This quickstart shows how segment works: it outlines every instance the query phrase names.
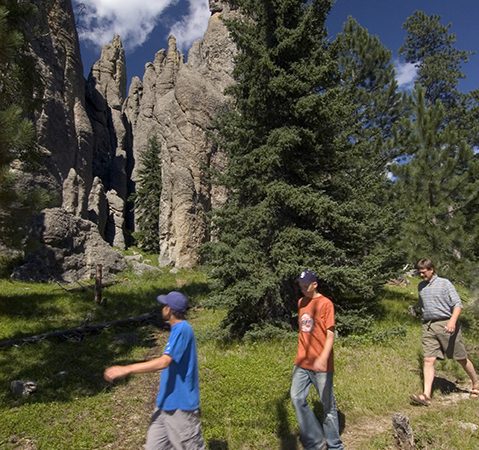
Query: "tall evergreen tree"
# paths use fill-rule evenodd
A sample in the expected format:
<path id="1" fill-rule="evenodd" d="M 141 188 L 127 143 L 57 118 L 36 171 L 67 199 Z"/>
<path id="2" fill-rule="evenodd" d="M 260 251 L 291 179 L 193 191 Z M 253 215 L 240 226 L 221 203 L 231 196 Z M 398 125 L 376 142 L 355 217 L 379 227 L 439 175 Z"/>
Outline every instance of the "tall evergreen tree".
<path id="1" fill-rule="evenodd" d="M 160 147 L 156 136 L 152 136 L 149 140 L 147 149 L 140 156 L 140 166 L 136 188 L 136 192 L 133 199 L 137 216 L 137 230 L 134 235 L 137 240 L 139 247 L 147 251 L 156 253 L 159 252 L 159 223 L 160 199 L 162 187 Z"/>
<path id="2" fill-rule="evenodd" d="M 406 61 L 418 65 L 418 77 L 417 81 L 425 90 L 424 96 L 427 103 L 432 104 L 437 100 L 441 101 L 446 107 L 455 107 L 461 102 L 461 94 L 457 88 L 458 81 L 464 77 L 461 67 L 463 63 L 468 61 L 471 52 L 456 49 L 454 45 L 456 41 L 456 35 L 450 32 L 451 25 L 442 25 L 438 15 L 428 15 L 421 11 L 417 11 L 407 19 L 403 27 L 408 32 L 404 45 L 400 48 L 400 53 Z"/>
<path id="3" fill-rule="evenodd" d="M 367 146 L 379 147 L 383 149 L 381 153 L 386 153 L 384 147 L 384 140 L 390 137 L 392 128 L 402 112 L 402 103 L 395 79 L 394 67 L 391 60 L 391 52 L 383 46 L 378 37 L 372 35 L 354 19 L 349 17 L 344 25 L 343 31 L 337 36 L 333 44 L 333 54 L 338 63 L 343 87 L 348 90 L 347 94 L 353 99 L 357 106 L 356 113 L 358 119 L 359 131 L 358 141 L 365 141 Z"/>
<path id="4" fill-rule="evenodd" d="M 478 141 L 477 93 L 464 94 L 459 91 L 458 82 L 463 76 L 460 65 L 468 60 L 469 52 L 459 50 L 454 47 L 456 38 L 450 31 L 450 25 L 441 25 L 439 16 L 428 16 L 422 12 L 415 12 L 403 26 L 409 32 L 401 51 L 406 60 L 418 65 L 418 77 L 414 94 L 411 99 L 411 109 L 396 129 L 395 147 L 402 156 L 394 170 L 398 179 L 395 184 L 396 204 L 403 214 L 400 246 L 407 251 L 410 262 L 430 254 L 442 267 L 442 271 L 459 280 L 470 280 L 472 266 L 479 256 L 477 242 L 478 230 L 478 210 L 477 185 L 475 180 L 479 179 L 477 160 L 473 150 Z"/>
<path id="5" fill-rule="evenodd" d="M 439 100 L 446 107 L 445 122 L 454 121 L 471 144 L 477 146 L 479 142 L 479 92 L 475 91 L 468 93 L 461 92 L 458 88 L 458 82 L 465 76 L 462 70 L 462 65 L 468 62 L 469 58 L 473 52 L 462 50 L 456 48 L 456 35 L 450 31 L 452 24 L 442 25 L 440 15 L 427 15 L 423 12 L 417 11 L 408 18 L 403 26 L 407 33 L 406 39 L 399 53 L 409 62 L 416 64 L 418 68 L 418 77 L 416 82 L 424 88 L 426 104 L 430 105 Z"/>
<path id="6" fill-rule="evenodd" d="M 332 46 L 332 54 L 338 65 L 344 95 L 350 99 L 354 106 L 355 125 L 350 136 L 352 148 L 350 165 L 356 167 L 355 173 L 361 183 L 354 191 L 357 201 L 364 204 L 365 212 L 370 209 L 363 217 L 364 222 L 370 221 L 364 228 L 370 232 L 363 235 L 371 242 L 377 236 L 377 246 L 384 245 L 383 251 L 388 255 L 390 270 L 396 268 L 404 256 L 400 249 L 391 244 L 390 240 L 395 238 L 398 228 L 397 213 L 390 201 L 389 165 L 396 155 L 396 148 L 388 144 L 394 129 L 405 110 L 406 104 L 404 97 L 399 93 L 390 51 L 383 46 L 378 37 L 372 35 L 354 19 L 349 17 L 344 25 L 343 31 L 338 34 Z"/>
<path id="7" fill-rule="evenodd" d="M 10 2 L 1 1 L 0 6 L 0 134 L 0 186 L 4 185 L 8 170 L 8 165 L 16 158 L 20 157 L 33 139 L 33 125 L 23 118 L 22 101 L 26 95 L 22 95 L 21 78 L 23 57 L 22 52 L 24 41 L 23 35 L 19 28 L 16 18 L 17 12 Z"/>
<path id="8" fill-rule="evenodd" d="M 409 162 L 396 164 L 393 169 L 397 178 L 396 187 L 403 213 L 402 223 L 403 229 L 399 245 L 407 251 L 410 261 L 414 261 L 425 256 L 431 257 L 441 268 L 443 272 L 458 280 L 468 280 L 472 274 L 472 270 L 478 263 L 477 242 L 479 235 L 479 160 L 475 156 L 473 150 L 459 128 L 454 122 L 444 124 L 445 108 L 440 101 L 428 106 L 423 88 L 417 86 L 413 98 L 413 117 L 405 118 L 402 125 L 403 132 L 397 139 L 401 146 L 407 149 Z"/>
<path id="9" fill-rule="evenodd" d="M 222 180 L 229 190 L 228 202 L 214 217 L 216 241 L 206 250 L 217 290 L 213 303 L 227 305 L 228 313 L 225 324 L 230 333 L 239 336 L 266 323 L 284 323 L 290 321 L 296 297 L 292 289 L 294 276 L 304 267 L 315 269 L 329 286 L 335 299 L 344 303 L 352 299 L 371 300 L 388 275 L 388 257 L 381 243 L 382 233 L 372 237 L 370 216 L 380 216 L 379 209 L 359 193 L 364 193 L 356 159 L 361 156 L 354 145 L 354 134 L 357 127 L 354 104 L 344 93 L 336 63 L 331 55 L 326 38 L 325 20 L 332 3 L 326 0 L 237 0 L 243 16 L 226 23 L 238 48 L 234 73 L 236 83 L 230 90 L 233 100 L 232 109 L 219 118 L 218 145 L 227 152 L 229 163 Z"/>
<path id="10" fill-rule="evenodd" d="M 33 124 L 25 117 L 32 112 L 33 89 L 38 85 L 34 80 L 35 75 L 32 69 L 33 63 L 31 58 L 27 55 L 23 30 L 25 29 L 26 20 L 34 13 L 33 5 L 29 2 L 21 2 L 2 0 L 0 4 L 0 229 L 1 241 L 11 245 L 21 235 L 18 231 L 23 221 L 26 211 L 30 211 L 30 206 L 34 205 L 38 199 L 29 198 L 19 190 L 15 183 L 15 176 L 11 169 L 11 163 L 15 160 L 23 162 L 31 160 L 34 147 L 34 140 L 35 136 Z"/>

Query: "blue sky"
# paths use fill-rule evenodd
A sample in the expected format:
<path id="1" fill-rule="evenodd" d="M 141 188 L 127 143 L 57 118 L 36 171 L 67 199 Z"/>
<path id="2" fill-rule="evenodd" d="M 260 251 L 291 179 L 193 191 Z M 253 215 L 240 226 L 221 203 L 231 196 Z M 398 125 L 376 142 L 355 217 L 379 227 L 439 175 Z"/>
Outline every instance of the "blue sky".
<path id="1" fill-rule="evenodd" d="M 101 46 L 112 39 L 115 32 L 121 36 L 126 50 L 126 59 L 129 82 L 134 75 L 143 78 L 144 66 L 148 61 L 152 61 L 156 52 L 165 47 L 169 33 L 176 35 L 180 49 L 185 53 L 194 40 L 201 38 L 205 30 L 209 16 L 208 0 L 148 0 L 140 2 L 134 2 L 130 0 L 81 0 L 82 8 L 82 14 L 78 17 L 80 42 L 85 75 L 89 72 L 91 65 L 99 58 Z M 398 81 L 404 88 L 411 84 L 415 73 L 414 68 L 398 60 L 397 53 L 404 40 L 405 34 L 401 24 L 416 10 L 422 10 L 429 14 L 440 14 L 443 24 L 452 23 L 451 31 L 457 35 L 457 49 L 479 52 L 479 0 L 337 0 L 327 20 L 328 33 L 333 36 L 341 30 L 343 24 L 349 15 L 353 16 L 358 22 L 380 38 L 384 45 L 392 51 L 396 64 Z M 464 68 L 466 79 L 460 82 L 460 89 L 466 92 L 479 87 L 479 55 L 475 54 Z M 80 0 L 73 0 L 74 5 L 78 5 Z"/>

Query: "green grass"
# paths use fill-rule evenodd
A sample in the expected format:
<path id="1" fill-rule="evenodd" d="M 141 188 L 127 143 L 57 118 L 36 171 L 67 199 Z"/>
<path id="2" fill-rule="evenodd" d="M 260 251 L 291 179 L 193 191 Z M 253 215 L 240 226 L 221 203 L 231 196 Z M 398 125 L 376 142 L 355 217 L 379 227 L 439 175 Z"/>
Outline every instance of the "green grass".
<path id="1" fill-rule="evenodd" d="M 299 449 L 296 421 L 289 397 L 290 378 L 296 349 L 296 335 L 290 334 L 281 339 L 259 342 L 221 344 L 214 339 L 216 330 L 224 316 L 224 310 L 204 310 L 199 306 L 209 293 L 206 275 L 199 271 L 181 271 L 175 275 L 165 270 L 139 277 L 127 272 L 115 284 L 105 289 L 106 307 L 94 304 L 91 289 L 76 288 L 68 293 L 58 285 L 0 282 L 0 339 L 77 326 L 90 314 L 92 323 L 134 316 L 154 310 L 157 293 L 180 288 L 188 294 L 195 306 L 190 317 L 198 339 L 204 437 L 210 449 L 277 449 L 290 450 Z M 21 448 L 31 442 L 39 449 L 134 449 L 142 446 L 157 385 L 158 374 L 137 375 L 112 386 L 102 380 L 102 371 L 108 365 L 133 361 L 161 352 L 167 333 L 150 326 L 134 329 L 108 329 L 98 335 L 85 337 L 81 342 L 45 342 L 0 350 L 0 448 Z M 448 405 L 438 401 L 430 408 L 414 408 L 409 405 L 409 395 L 421 389 L 420 324 L 407 313 L 408 306 L 416 301 L 416 281 L 410 287 L 385 287 L 377 320 L 361 336 L 339 337 L 335 344 L 335 390 L 347 448 L 370 449 L 394 448 L 389 416 L 396 412 L 402 412 L 410 416 L 419 449 L 479 449 L 479 438 L 476 433 L 459 429 L 459 422 L 479 424 L 478 403 L 470 400 Z M 14 398 L 9 391 L 9 382 L 15 379 L 36 380 L 39 387 L 36 393 L 24 399 Z M 461 369 L 451 361 L 438 365 L 438 376 L 453 381 L 466 381 Z M 318 397 L 311 391 L 311 403 L 318 411 Z M 448 397 L 436 395 L 436 399 Z"/>

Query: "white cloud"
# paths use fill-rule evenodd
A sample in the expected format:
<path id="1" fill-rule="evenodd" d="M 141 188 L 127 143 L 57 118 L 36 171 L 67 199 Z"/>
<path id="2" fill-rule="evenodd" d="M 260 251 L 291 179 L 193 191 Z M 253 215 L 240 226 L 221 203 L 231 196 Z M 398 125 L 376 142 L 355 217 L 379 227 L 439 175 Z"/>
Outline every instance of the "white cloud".
<path id="1" fill-rule="evenodd" d="M 173 25 L 169 33 L 172 34 L 176 37 L 178 48 L 184 51 L 188 49 L 195 40 L 202 38 L 206 30 L 211 13 L 210 12 L 208 0 L 189 0 L 189 13 Z"/>
<path id="2" fill-rule="evenodd" d="M 411 63 L 403 63 L 397 60 L 396 60 L 394 64 L 395 72 L 395 78 L 397 82 L 400 89 L 410 89 L 414 86 L 414 82 L 417 76 L 418 69 L 416 65 Z"/>
<path id="3" fill-rule="evenodd" d="M 137 2 L 130 0 L 73 0 L 79 12 L 78 19 L 80 21 L 79 32 L 80 39 L 90 42 L 96 46 L 101 47 L 112 39 L 115 33 L 120 36 L 125 47 L 130 50 L 144 43 L 155 26 L 160 16 L 168 6 L 176 4 L 179 0 L 149 0 Z"/>

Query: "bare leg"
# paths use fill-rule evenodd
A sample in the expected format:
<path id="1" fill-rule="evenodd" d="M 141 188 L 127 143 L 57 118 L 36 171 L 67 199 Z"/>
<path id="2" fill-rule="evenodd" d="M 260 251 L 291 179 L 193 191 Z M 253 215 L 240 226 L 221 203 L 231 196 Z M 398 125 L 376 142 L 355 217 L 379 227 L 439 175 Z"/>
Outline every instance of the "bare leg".
<path id="1" fill-rule="evenodd" d="M 424 376 L 424 389 L 423 393 L 427 398 L 431 398 L 432 390 L 432 385 L 434 380 L 435 374 L 435 370 L 434 365 L 437 357 L 425 357 L 424 360 L 423 374 Z"/>
<path id="2" fill-rule="evenodd" d="M 472 389 L 477 389 L 479 388 L 479 384 L 478 377 L 472 362 L 468 359 L 464 359 L 462 360 L 458 360 L 458 362 L 464 369 L 471 380 L 472 385 Z"/>

